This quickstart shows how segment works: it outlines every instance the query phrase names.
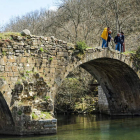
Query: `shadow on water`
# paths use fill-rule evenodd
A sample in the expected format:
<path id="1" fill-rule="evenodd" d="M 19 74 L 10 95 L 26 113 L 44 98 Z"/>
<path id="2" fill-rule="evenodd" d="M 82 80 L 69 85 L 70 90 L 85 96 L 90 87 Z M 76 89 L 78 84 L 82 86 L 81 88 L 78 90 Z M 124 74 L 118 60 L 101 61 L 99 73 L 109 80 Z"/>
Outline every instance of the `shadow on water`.
<path id="1" fill-rule="evenodd" d="M 0 135 L 0 139 L 3 140 L 92 140 L 133 140 L 139 140 L 140 138 L 140 133 L 139 135 L 140 129 L 140 117 L 134 116 L 136 117 L 128 116 L 112 116 L 102 115 L 99 114 L 97 115 L 57 115 L 56 117 L 58 120 L 58 131 L 56 135 L 40 136 L 16 137 L 10 136 L 4 136 Z"/>

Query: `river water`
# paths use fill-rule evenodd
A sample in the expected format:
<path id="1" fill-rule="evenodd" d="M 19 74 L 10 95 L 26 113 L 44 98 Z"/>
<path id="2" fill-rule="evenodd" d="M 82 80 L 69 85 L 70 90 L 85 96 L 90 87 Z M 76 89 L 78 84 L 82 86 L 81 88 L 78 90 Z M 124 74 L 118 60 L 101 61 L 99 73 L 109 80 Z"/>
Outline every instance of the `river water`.
<path id="1" fill-rule="evenodd" d="M 60 115 L 55 117 L 58 119 L 58 131 L 56 135 L 42 136 L 22 137 L 12 137 L 0 136 L 0 140 L 140 140 L 140 117 L 112 117 L 100 115 L 70 115 L 64 116 L 62 116 Z"/>

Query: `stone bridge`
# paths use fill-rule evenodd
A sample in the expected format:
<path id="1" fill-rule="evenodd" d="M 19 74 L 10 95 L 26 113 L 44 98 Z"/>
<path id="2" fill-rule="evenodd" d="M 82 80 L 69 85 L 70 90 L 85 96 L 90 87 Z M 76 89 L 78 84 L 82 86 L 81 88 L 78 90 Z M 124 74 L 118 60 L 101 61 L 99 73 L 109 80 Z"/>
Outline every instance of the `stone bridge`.
<path id="1" fill-rule="evenodd" d="M 48 121 L 47 114 L 48 112 L 53 113 L 53 103 L 57 89 L 70 72 L 75 68 L 80 66 L 86 70 L 97 79 L 101 86 L 103 90 L 99 95 L 99 99 L 100 111 L 112 115 L 140 115 L 140 87 L 139 72 L 136 68 L 134 64 L 133 60 L 130 55 L 125 55 L 120 53 L 113 50 L 95 48 L 93 49 L 87 49 L 84 54 L 80 54 L 75 45 L 57 39 L 53 37 L 31 36 L 21 36 L 11 35 L 12 39 L 10 40 L 1 40 L 0 43 L 0 123 L 0 133 L 7 134 L 19 135 L 34 134 L 45 134 L 56 133 L 56 119 L 50 117 Z"/>

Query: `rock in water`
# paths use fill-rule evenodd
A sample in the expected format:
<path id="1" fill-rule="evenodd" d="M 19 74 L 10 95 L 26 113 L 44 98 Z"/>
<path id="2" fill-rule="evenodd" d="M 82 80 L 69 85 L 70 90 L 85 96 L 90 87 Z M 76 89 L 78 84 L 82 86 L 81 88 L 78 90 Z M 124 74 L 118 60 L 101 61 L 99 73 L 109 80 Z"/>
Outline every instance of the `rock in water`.
<path id="1" fill-rule="evenodd" d="M 25 36 L 28 35 L 30 36 L 31 34 L 29 30 L 28 29 L 24 29 L 21 33 L 21 35 Z"/>

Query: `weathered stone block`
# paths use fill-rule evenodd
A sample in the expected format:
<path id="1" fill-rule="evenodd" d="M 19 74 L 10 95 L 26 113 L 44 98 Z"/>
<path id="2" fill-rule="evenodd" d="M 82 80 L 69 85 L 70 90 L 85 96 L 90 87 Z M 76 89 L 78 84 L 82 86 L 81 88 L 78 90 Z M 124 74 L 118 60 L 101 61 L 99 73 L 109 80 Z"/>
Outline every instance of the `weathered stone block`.
<path id="1" fill-rule="evenodd" d="M 13 73 L 14 75 L 12 76 L 18 77 L 19 76 L 19 72 L 15 72 Z"/>
<path id="2" fill-rule="evenodd" d="M 68 56 L 68 52 L 57 52 L 57 56 Z"/>
<path id="3" fill-rule="evenodd" d="M 0 77 L 6 77 L 7 75 L 7 73 L 5 72 L 0 72 Z"/>
<path id="4" fill-rule="evenodd" d="M 12 81 L 16 82 L 18 78 L 19 77 L 11 77 L 11 81 Z"/>
<path id="5" fill-rule="evenodd" d="M 0 59 L 0 64 L 2 65 L 6 65 L 7 59 L 7 57 L 5 55 L 4 57 Z"/>
<path id="6" fill-rule="evenodd" d="M 18 67 L 16 66 L 12 66 L 12 71 L 14 72 L 18 72 Z"/>
<path id="7" fill-rule="evenodd" d="M 6 74 L 10 77 L 12 77 L 14 75 L 13 72 L 9 72 Z"/>
<path id="8" fill-rule="evenodd" d="M 12 70 L 11 66 L 5 66 L 5 71 L 7 72 L 12 71 Z"/>
<path id="9" fill-rule="evenodd" d="M 15 56 L 11 56 L 8 60 L 7 58 L 7 62 L 12 62 L 10 63 L 15 62 L 16 62 L 16 57 Z"/>

